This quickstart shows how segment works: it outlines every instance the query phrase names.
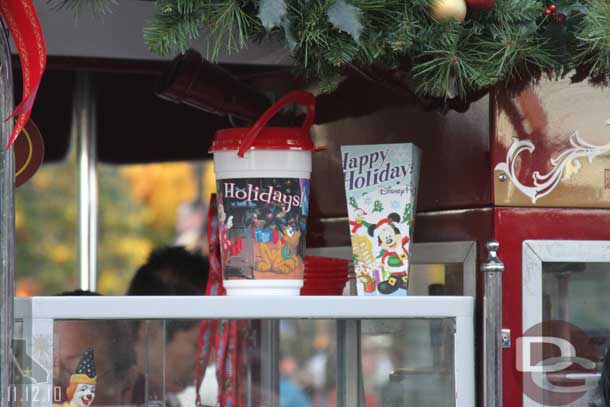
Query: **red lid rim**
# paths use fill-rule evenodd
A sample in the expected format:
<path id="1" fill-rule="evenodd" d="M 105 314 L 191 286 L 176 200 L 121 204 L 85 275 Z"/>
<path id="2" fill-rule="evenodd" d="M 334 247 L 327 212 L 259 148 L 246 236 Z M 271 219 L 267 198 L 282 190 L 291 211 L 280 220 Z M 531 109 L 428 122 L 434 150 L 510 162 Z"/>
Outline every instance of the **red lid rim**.
<path id="1" fill-rule="evenodd" d="M 302 128 L 282 127 L 266 127 L 261 130 L 253 144 L 249 147 L 247 151 L 258 150 L 276 150 L 309 151 L 315 152 L 327 150 L 327 147 L 317 147 L 314 145 L 309 132 Z M 219 151 L 240 151 L 245 141 L 245 137 L 250 128 L 231 128 L 217 131 L 213 142 L 208 151 L 212 153 Z"/>

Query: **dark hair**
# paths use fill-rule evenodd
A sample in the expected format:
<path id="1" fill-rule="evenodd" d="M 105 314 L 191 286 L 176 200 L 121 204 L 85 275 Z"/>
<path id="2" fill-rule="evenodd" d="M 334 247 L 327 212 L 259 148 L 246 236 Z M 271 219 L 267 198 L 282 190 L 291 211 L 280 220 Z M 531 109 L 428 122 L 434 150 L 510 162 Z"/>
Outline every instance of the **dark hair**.
<path id="1" fill-rule="evenodd" d="M 151 253 L 146 263 L 137 270 L 130 284 L 127 295 L 158 295 L 162 296 L 179 295 L 204 295 L 209 273 L 209 263 L 206 258 L 199 254 L 189 252 L 185 248 L 177 246 L 173 247 L 164 247 L 156 249 Z M 166 341 L 170 342 L 177 332 L 187 330 L 199 323 L 195 321 L 167 320 L 166 325 Z M 135 324 L 134 329 L 138 329 L 140 324 Z"/>
<path id="2" fill-rule="evenodd" d="M 151 253 L 146 262 L 136 272 L 130 283 L 127 295 L 203 295 L 207 284 L 209 269 L 209 264 L 206 258 L 199 254 L 192 253 L 181 247 L 164 247 L 156 249 Z"/>
<path id="3" fill-rule="evenodd" d="M 96 292 L 93 292 L 88 290 L 76 289 L 77 290 L 70 291 L 66 291 L 59 294 L 57 295 L 62 296 L 101 296 L 101 294 Z"/>
<path id="4" fill-rule="evenodd" d="M 95 323 L 95 328 L 101 332 L 105 337 L 110 350 L 112 361 L 112 368 L 115 379 L 120 380 L 125 379 L 130 368 L 135 365 L 135 353 L 133 347 L 134 339 L 132 335 L 133 329 L 132 327 L 133 321 L 127 320 L 92 320 L 88 322 Z"/>

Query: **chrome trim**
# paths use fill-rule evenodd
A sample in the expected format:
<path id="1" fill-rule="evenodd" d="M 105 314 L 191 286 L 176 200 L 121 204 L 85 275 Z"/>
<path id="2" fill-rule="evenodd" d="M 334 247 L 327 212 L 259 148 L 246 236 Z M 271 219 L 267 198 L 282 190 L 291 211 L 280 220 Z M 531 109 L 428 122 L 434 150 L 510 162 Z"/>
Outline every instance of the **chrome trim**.
<path id="1" fill-rule="evenodd" d="M 356 319 L 336 321 L 337 337 L 337 406 L 351 406 L 358 407 L 365 406 L 364 399 L 364 390 L 361 363 L 360 351 L 361 331 L 361 321 Z"/>
<path id="2" fill-rule="evenodd" d="M 499 242 L 492 240 L 486 243 L 488 254 L 486 262 L 482 263 L 480 268 L 484 275 L 483 322 L 484 320 L 483 345 L 484 387 L 484 407 L 502 407 L 502 310 L 502 274 L 504 270 L 504 265 L 498 257 L 497 252 L 499 248 Z"/>
<path id="3" fill-rule="evenodd" d="M 5 147 L 8 142 L 13 126 L 13 120 L 4 121 L 13 111 L 13 83 L 10 48 L 4 22 L 0 19 L 0 173 L 0 399 L 4 405 L 4 400 L 9 400 L 8 396 L 11 374 L 11 342 L 13 334 L 14 321 L 13 307 L 15 291 L 14 266 L 14 230 L 15 226 L 14 175 L 14 159 L 13 150 L 6 151 Z"/>
<path id="4" fill-rule="evenodd" d="M 72 122 L 72 133 L 76 140 L 78 159 L 78 255 L 79 289 L 95 291 L 97 287 L 97 256 L 98 234 L 98 193 L 96 155 L 96 103 L 92 77 L 90 73 L 82 72 L 77 74 L 74 98 Z"/>
<path id="5" fill-rule="evenodd" d="M 268 407 L 279 407 L 279 386 L 280 378 L 279 373 L 280 331 L 280 320 L 271 320 L 267 319 L 261 321 L 261 384 L 262 394 L 261 405 Z"/>

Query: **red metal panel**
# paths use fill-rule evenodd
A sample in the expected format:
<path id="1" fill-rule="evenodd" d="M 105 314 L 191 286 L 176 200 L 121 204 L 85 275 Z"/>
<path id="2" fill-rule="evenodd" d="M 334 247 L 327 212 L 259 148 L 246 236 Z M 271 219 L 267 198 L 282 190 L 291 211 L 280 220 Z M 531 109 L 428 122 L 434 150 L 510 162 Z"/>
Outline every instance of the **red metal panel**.
<path id="1" fill-rule="evenodd" d="M 522 245 L 524 240 L 545 239 L 578 240 L 610 240 L 610 210 L 598 209 L 536 209 L 514 208 L 497 208 L 495 212 L 494 220 L 495 224 L 494 236 L 500 243 L 500 257 L 505 264 L 506 270 L 503 276 L 503 311 L 504 327 L 510 329 L 514 338 L 523 332 L 522 321 Z M 522 375 L 516 370 L 516 350 L 514 346 L 504 351 L 504 392 L 503 401 L 505 406 L 516 407 L 522 407 Z"/>

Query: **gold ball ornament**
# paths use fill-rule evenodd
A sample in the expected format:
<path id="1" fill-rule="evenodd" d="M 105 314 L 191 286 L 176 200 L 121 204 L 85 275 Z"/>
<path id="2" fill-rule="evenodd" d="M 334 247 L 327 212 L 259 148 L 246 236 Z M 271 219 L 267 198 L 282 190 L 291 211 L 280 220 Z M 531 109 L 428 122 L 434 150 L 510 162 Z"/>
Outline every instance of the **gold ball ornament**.
<path id="1" fill-rule="evenodd" d="M 438 22 L 447 22 L 453 20 L 460 22 L 463 22 L 467 13 L 467 5 L 465 0 L 434 0 L 431 4 L 429 13 L 431 17 Z"/>

